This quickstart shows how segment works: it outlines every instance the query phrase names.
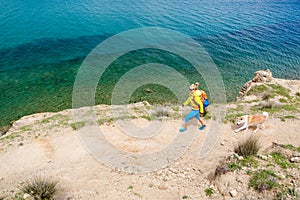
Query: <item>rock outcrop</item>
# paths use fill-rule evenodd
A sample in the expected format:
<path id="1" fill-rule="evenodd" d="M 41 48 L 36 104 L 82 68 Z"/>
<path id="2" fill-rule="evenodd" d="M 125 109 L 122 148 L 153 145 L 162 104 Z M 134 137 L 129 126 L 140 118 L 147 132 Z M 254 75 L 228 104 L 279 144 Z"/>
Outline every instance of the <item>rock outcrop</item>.
<path id="1" fill-rule="evenodd" d="M 269 69 L 265 70 L 260 70 L 255 72 L 254 74 L 254 78 L 246 83 L 245 84 L 242 88 L 239 93 L 241 95 L 237 98 L 241 98 L 244 97 L 247 93 L 252 87 L 254 84 L 261 83 L 270 82 L 272 79 L 273 78 L 272 73 Z"/>

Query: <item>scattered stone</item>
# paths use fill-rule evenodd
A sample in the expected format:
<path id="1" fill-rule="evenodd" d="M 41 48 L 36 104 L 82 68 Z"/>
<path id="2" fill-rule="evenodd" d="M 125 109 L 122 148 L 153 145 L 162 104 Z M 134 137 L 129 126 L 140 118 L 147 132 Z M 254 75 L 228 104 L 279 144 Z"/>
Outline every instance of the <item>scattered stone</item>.
<path id="1" fill-rule="evenodd" d="M 239 156 L 238 159 L 239 161 L 244 160 L 244 157 L 243 156 Z"/>
<path id="2" fill-rule="evenodd" d="M 267 157 L 271 159 L 273 158 L 273 156 L 269 154 Z"/>
<path id="3" fill-rule="evenodd" d="M 223 146 L 226 144 L 223 142 L 219 143 Z"/>
<path id="4" fill-rule="evenodd" d="M 31 200 L 32 199 L 31 195 L 30 195 L 26 193 L 23 195 L 23 199 L 26 200 Z"/>
<path id="5" fill-rule="evenodd" d="M 300 194 L 300 187 L 297 187 L 296 190 L 297 194 Z"/>
<path id="6" fill-rule="evenodd" d="M 152 89 L 148 88 L 145 90 L 147 93 L 152 93 L 154 91 Z"/>
<path id="7" fill-rule="evenodd" d="M 0 177 L 0 181 L 1 181 L 5 178 L 2 177 Z"/>
<path id="8" fill-rule="evenodd" d="M 158 189 L 163 190 L 167 190 L 168 188 L 166 185 L 162 184 L 158 186 Z"/>
<path id="9" fill-rule="evenodd" d="M 232 197 L 236 197 L 238 194 L 237 190 L 234 189 L 234 190 L 229 191 L 229 192 L 231 196 Z"/>
<path id="10" fill-rule="evenodd" d="M 258 155 L 258 157 L 264 160 L 268 160 L 268 156 L 264 155 Z"/>
<path id="11" fill-rule="evenodd" d="M 298 162 L 296 163 L 300 162 L 300 157 L 293 157 L 289 160 L 292 162 Z"/>

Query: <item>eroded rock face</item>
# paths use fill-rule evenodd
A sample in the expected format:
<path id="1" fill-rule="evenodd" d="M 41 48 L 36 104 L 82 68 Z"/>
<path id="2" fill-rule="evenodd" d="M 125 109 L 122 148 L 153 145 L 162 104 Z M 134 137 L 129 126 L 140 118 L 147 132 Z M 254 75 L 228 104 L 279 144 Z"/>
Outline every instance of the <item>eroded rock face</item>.
<path id="1" fill-rule="evenodd" d="M 272 79 L 273 78 L 272 73 L 269 69 L 265 70 L 260 70 L 255 72 L 254 74 L 254 78 L 246 83 L 245 84 L 242 88 L 239 93 L 240 94 L 239 98 L 240 98 L 246 95 L 247 93 L 252 87 L 254 83 L 261 83 L 270 82 Z"/>
<path id="2" fill-rule="evenodd" d="M 266 70 L 260 70 L 255 72 L 254 74 L 254 78 L 251 80 L 254 82 L 258 82 L 262 83 L 269 82 L 271 81 L 273 77 L 272 76 L 272 72 L 268 69 Z"/>

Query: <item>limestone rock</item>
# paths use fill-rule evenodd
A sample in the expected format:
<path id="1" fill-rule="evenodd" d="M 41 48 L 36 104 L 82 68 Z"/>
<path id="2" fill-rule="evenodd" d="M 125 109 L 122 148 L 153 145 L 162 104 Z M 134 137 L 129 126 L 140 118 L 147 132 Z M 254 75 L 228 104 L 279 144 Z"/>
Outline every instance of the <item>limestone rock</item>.
<path id="1" fill-rule="evenodd" d="M 238 194 L 237 190 L 234 189 L 234 190 L 229 191 L 229 193 L 232 197 L 236 197 Z"/>

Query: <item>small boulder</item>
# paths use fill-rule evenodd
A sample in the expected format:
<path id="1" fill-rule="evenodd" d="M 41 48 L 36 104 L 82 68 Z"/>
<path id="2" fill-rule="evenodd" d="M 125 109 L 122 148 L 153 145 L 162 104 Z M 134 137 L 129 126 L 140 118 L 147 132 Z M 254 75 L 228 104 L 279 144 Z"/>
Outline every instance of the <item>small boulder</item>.
<path id="1" fill-rule="evenodd" d="M 292 162 L 296 162 L 296 163 L 300 162 L 300 157 L 293 157 L 289 160 Z"/>
<path id="2" fill-rule="evenodd" d="M 232 196 L 230 197 L 236 197 L 238 194 L 237 190 L 235 189 L 230 191 L 229 190 L 229 194 Z"/>

